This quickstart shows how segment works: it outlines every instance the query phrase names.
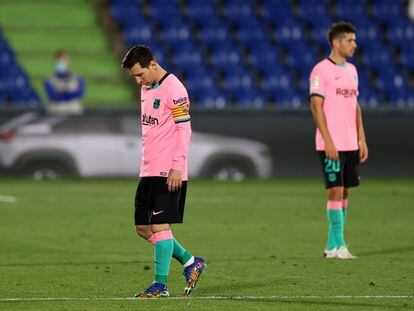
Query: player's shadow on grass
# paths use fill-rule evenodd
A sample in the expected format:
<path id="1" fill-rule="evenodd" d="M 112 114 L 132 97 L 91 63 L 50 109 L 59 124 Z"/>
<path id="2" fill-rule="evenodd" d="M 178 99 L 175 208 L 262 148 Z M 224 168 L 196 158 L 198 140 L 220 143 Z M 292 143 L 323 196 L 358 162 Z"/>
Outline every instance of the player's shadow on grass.
<path id="1" fill-rule="evenodd" d="M 280 304 L 297 305 L 316 306 L 320 306 L 322 311 L 324 308 L 322 307 L 345 307 L 358 308 L 359 310 L 378 309 L 387 309 L 391 310 L 402 309 L 407 309 L 407 307 L 402 304 L 398 305 L 395 304 L 385 305 L 377 303 L 369 303 L 355 302 L 348 300 L 333 301 L 329 301 L 305 299 L 265 299 L 246 299 L 246 301 L 258 302 L 270 304 L 278 304 L 280 307 Z M 328 298 L 325 300 L 329 300 Z"/>
<path id="2" fill-rule="evenodd" d="M 53 262 L 33 263 L 16 263 L 4 264 L 0 264 L 0 267 L 8 267 L 19 266 L 23 267 L 28 266 L 26 267 L 45 266 L 72 266 L 77 265 L 75 266 L 90 265 L 109 265 L 130 264 L 143 264 L 147 265 L 149 264 L 153 264 L 153 261 L 139 261 L 133 260 L 117 261 L 113 261 L 107 260 L 109 261 L 84 262 L 59 262 L 51 263 Z"/>
<path id="3" fill-rule="evenodd" d="M 269 290 L 269 284 L 278 284 L 285 285 L 292 281 L 285 279 L 281 278 L 279 279 L 275 279 L 263 281 L 261 280 L 255 280 L 247 281 L 243 282 L 239 280 L 231 284 L 231 289 L 236 292 L 240 291 L 249 292 L 253 289 L 256 290 L 260 290 L 262 287 L 264 292 Z M 215 293 L 219 293 L 223 292 L 223 285 L 206 285 L 202 284 L 204 285 L 200 285 L 204 293 L 212 294 Z M 224 296 L 232 296 L 228 295 L 224 294 Z M 250 296 L 249 294 L 245 296 Z M 238 296 L 240 295 L 235 295 Z"/>
<path id="4" fill-rule="evenodd" d="M 27 266 L 29 267 L 34 266 L 68 266 L 75 265 L 79 266 L 86 265 L 108 265 L 115 264 L 113 265 L 124 264 L 139 264 L 152 265 L 154 261 L 148 260 L 149 261 L 141 260 L 140 261 L 136 260 L 114 261 L 109 260 L 107 261 L 98 261 L 84 262 L 78 261 L 80 262 L 53 262 L 31 263 L 8 263 L 4 264 L 0 263 L 0 267 Z M 218 259 L 213 262 L 232 262 L 236 261 L 241 262 L 262 261 L 260 260 L 266 261 L 270 259 L 266 258 L 260 258 L 252 257 L 254 258 L 229 259 Z"/>
<path id="5" fill-rule="evenodd" d="M 365 252 L 358 252 L 358 256 L 362 256 L 360 257 L 367 256 L 377 255 L 392 254 L 397 254 L 410 252 L 414 252 L 414 246 L 405 246 L 407 247 L 390 248 L 386 249 L 376 250 Z"/>

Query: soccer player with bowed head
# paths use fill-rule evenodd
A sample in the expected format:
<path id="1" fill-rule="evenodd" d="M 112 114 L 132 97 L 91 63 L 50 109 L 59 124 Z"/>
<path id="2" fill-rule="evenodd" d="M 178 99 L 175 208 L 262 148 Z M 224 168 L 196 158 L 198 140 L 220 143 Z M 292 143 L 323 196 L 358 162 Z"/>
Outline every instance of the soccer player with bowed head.
<path id="1" fill-rule="evenodd" d="M 193 256 L 177 242 L 173 235 L 171 224 L 176 223 L 182 223 L 183 219 L 188 176 L 187 169 L 187 161 L 191 132 L 191 127 L 189 110 L 190 102 L 186 89 L 177 77 L 163 69 L 156 61 L 150 49 L 146 46 L 140 45 L 131 48 L 126 54 L 122 62 L 122 67 L 128 70 L 131 76 L 135 78 L 137 84 L 141 84 L 142 160 L 140 174 L 140 181 L 136 191 L 134 217 L 137 234 L 154 245 L 155 280 L 147 289 L 134 296 L 141 298 L 149 298 L 168 297 L 167 280 L 172 256 L 184 266 L 183 273 L 186 279 L 186 284 L 183 295 L 187 296 L 192 294 L 206 265 L 205 259 Z"/>
<path id="2" fill-rule="evenodd" d="M 344 235 L 344 227 L 350 192 L 349 188 L 359 186 L 359 165 L 368 159 L 368 151 L 360 107 L 357 100 L 358 92 L 358 74 L 354 65 L 345 60 L 352 57 L 357 47 L 356 40 L 356 29 L 352 24 L 345 22 L 338 22 L 331 26 L 328 33 L 328 40 L 332 50 L 330 56 L 315 65 L 310 76 L 310 97 L 312 114 L 317 128 L 316 133 L 316 149 L 320 158 L 327 191 L 328 189 L 327 212 L 329 227 L 327 245 L 323 255 L 327 258 L 355 259 L 346 246 Z"/>

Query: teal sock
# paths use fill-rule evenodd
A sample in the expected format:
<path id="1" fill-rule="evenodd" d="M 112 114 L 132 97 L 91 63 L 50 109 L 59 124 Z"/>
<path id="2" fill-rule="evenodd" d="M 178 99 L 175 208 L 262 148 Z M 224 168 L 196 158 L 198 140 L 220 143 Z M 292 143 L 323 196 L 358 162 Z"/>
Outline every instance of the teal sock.
<path id="1" fill-rule="evenodd" d="M 343 233 L 343 215 L 342 210 L 327 210 L 327 214 L 329 222 L 329 228 L 330 236 L 332 231 L 332 237 L 335 241 L 336 247 L 344 246 L 345 244 Z M 328 241 L 328 248 L 329 250 L 333 248 L 329 248 L 329 239 Z"/>
<path id="2" fill-rule="evenodd" d="M 180 245 L 176 239 L 174 239 L 173 242 L 173 254 L 172 256 L 176 259 L 183 265 L 189 260 L 191 259 L 192 255 L 185 249 Z"/>
<path id="3" fill-rule="evenodd" d="M 329 211 L 328 209 L 327 213 L 329 224 L 328 235 L 327 250 L 331 250 L 335 248 L 337 245 L 335 238 L 334 230 L 330 220 L 329 219 Z"/>
<path id="4" fill-rule="evenodd" d="M 345 207 L 342 208 L 343 220 L 344 225 L 345 223 L 346 216 L 347 210 L 347 208 Z"/>
<path id="5" fill-rule="evenodd" d="M 173 239 L 166 240 L 155 242 L 155 251 L 154 255 L 155 263 L 155 281 L 159 283 L 167 284 L 168 275 L 174 246 Z"/>
<path id="6" fill-rule="evenodd" d="M 345 223 L 346 216 L 347 212 L 348 204 L 348 199 L 346 198 L 347 199 L 342 199 L 342 208 L 343 220 L 344 225 Z"/>

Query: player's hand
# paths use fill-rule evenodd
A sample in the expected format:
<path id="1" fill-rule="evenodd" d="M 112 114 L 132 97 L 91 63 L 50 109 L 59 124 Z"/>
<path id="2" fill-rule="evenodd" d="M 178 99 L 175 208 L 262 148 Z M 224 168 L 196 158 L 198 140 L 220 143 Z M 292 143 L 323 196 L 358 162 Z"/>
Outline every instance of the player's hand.
<path id="1" fill-rule="evenodd" d="M 168 176 L 167 181 L 168 190 L 171 192 L 176 191 L 180 189 L 182 185 L 182 175 L 181 171 L 173 169 L 171 169 Z"/>
<path id="2" fill-rule="evenodd" d="M 365 163 L 368 158 L 368 149 L 367 145 L 365 141 L 361 141 L 359 142 L 360 158 L 360 163 Z"/>
<path id="3" fill-rule="evenodd" d="M 325 144 L 325 154 L 328 159 L 335 160 L 335 161 L 339 160 L 339 155 L 337 150 L 333 142 L 331 141 L 327 141 Z"/>

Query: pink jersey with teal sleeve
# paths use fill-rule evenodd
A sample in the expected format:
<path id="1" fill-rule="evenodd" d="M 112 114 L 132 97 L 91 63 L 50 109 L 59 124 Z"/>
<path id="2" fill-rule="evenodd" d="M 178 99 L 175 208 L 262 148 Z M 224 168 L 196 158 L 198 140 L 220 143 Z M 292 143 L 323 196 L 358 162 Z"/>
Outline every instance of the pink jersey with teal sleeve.
<path id="1" fill-rule="evenodd" d="M 191 133 L 191 126 L 189 110 L 190 103 L 187 91 L 183 84 L 172 74 L 166 74 L 157 85 L 150 87 L 142 86 L 141 91 L 141 111 L 142 133 L 142 159 L 140 175 L 142 177 L 158 176 L 167 177 L 170 169 L 174 169 L 182 171 L 182 180 L 188 180 L 187 159 Z"/>
<path id="2" fill-rule="evenodd" d="M 354 65 L 347 62 L 343 65 L 339 65 L 329 59 L 325 59 L 317 64 L 313 69 L 310 76 L 310 96 L 319 96 L 323 98 L 323 109 L 327 124 L 328 130 L 338 151 L 349 151 L 358 150 L 358 142 L 356 118 L 357 114 L 358 78 L 357 71 Z M 324 140 L 318 128 L 316 131 L 316 149 L 320 151 L 325 150 Z"/>

